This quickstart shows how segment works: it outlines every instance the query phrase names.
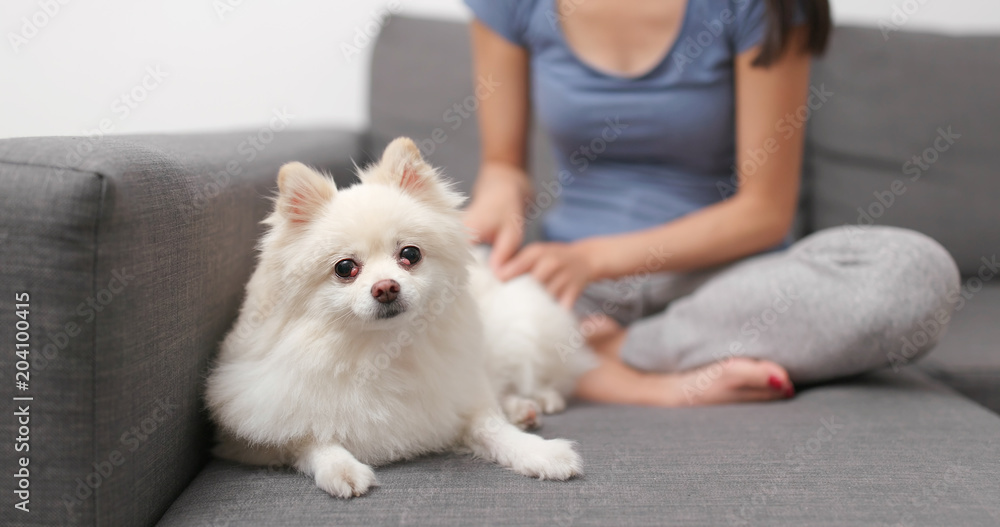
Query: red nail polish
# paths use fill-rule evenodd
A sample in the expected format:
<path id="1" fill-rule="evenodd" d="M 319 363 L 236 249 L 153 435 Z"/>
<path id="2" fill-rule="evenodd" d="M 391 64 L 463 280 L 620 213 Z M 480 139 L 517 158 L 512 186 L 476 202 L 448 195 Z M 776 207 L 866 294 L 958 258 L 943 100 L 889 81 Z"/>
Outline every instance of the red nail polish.
<path id="1" fill-rule="evenodd" d="M 795 391 L 794 387 L 790 386 L 784 392 L 786 397 L 790 398 L 794 396 L 795 395 Z"/>
<path id="2" fill-rule="evenodd" d="M 779 378 L 773 375 L 771 375 L 768 380 L 768 383 L 770 387 L 776 390 L 780 390 L 783 388 L 783 384 Z"/>

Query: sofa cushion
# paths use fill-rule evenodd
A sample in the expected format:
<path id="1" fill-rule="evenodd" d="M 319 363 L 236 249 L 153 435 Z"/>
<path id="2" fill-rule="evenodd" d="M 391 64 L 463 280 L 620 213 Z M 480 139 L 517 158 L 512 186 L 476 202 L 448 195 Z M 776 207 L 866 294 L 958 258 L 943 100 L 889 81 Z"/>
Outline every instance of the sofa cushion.
<path id="1" fill-rule="evenodd" d="M 920 363 L 920 367 L 939 380 L 973 400 L 1000 414 L 1000 323 L 1000 275 L 995 280 L 981 285 L 973 277 L 963 281 L 962 297 L 957 305 L 948 330 L 932 353 Z"/>
<path id="2" fill-rule="evenodd" d="M 21 395 L 31 395 L 31 513 L 12 512 L 15 495 L 8 489 L 0 494 L 5 519 L 17 513 L 18 525 L 149 525 L 160 516 L 207 460 L 209 436 L 199 397 L 208 362 L 235 317 L 254 261 L 254 246 L 280 164 L 297 159 L 348 176 L 351 157 L 357 155 L 361 141 L 355 134 L 333 131 L 264 133 L 257 130 L 241 133 L 171 136 L 67 137 L 0 140 L 0 294 L 8 304 L 0 312 L 3 342 L 11 344 L 7 331 L 15 325 L 14 293 L 29 292 L 32 354 L 30 389 Z M 14 440 L 2 444 L 4 465 L 14 472 Z M 14 364 L 8 359 L 0 362 L 0 374 L 14 382 Z M 13 419 L 3 419 L 3 437 L 15 438 L 17 425 Z"/>
<path id="3" fill-rule="evenodd" d="M 956 37 L 914 32 L 890 32 L 887 37 L 877 28 L 837 27 L 826 56 L 814 64 L 813 85 L 831 93 L 824 102 L 816 98 L 808 129 L 806 165 L 811 205 L 810 223 L 813 230 L 847 224 L 857 227 L 873 223 L 907 227 L 926 233 L 944 245 L 953 255 L 965 275 L 978 271 L 981 258 L 1000 250 L 1000 216 L 996 202 L 1000 189 L 996 168 L 1000 163 L 1000 150 L 996 148 L 1000 124 L 1000 36 Z"/>
<path id="4" fill-rule="evenodd" d="M 162 527 L 201 525 L 559 525 L 966 525 L 995 525 L 1000 517 L 1000 477 L 1000 418 L 914 371 L 895 374 L 885 371 L 843 383 L 812 388 L 788 402 L 681 409 L 577 405 L 561 415 L 547 417 L 541 433 L 545 436 L 576 439 L 585 462 L 586 476 L 566 482 L 536 481 L 468 457 L 454 455 L 430 457 L 377 469 L 378 486 L 368 496 L 347 501 L 331 498 L 301 474 L 214 461 L 196 479 L 159 522 Z"/>
<path id="5" fill-rule="evenodd" d="M 986 369 L 1000 370 L 1000 275 L 995 280 L 979 287 L 980 282 L 972 278 L 964 279 L 961 296 L 947 331 L 936 348 L 928 358 L 952 368 L 965 370 Z"/>

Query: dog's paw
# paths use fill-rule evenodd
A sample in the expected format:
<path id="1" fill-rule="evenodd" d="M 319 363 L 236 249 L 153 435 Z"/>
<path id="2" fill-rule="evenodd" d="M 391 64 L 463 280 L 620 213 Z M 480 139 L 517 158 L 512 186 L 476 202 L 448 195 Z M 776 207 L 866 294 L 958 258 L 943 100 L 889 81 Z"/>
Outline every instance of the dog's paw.
<path id="1" fill-rule="evenodd" d="M 504 412 L 510 422 L 522 430 L 534 429 L 541 426 L 541 410 L 538 404 L 533 400 L 517 396 L 508 396 L 505 400 L 503 406 Z"/>
<path id="2" fill-rule="evenodd" d="M 544 480 L 565 480 L 583 473 L 582 468 L 582 460 L 579 454 L 574 450 L 572 442 L 562 439 L 542 440 L 518 452 L 513 464 L 512 469 L 524 475 Z"/>
<path id="3" fill-rule="evenodd" d="M 332 464 L 317 471 L 315 477 L 315 481 L 318 487 L 335 497 L 344 498 L 350 498 L 360 496 L 368 492 L 369 488 L 376 484 L 375 474 L 372 468 L 354 459 L 346 459 Z"/>
<path id="4" fill-rule="evenodd" d="M 539 392 L 535 398 L 544 414 L 553 414 L 562 412 L 566 407 L 566 402 L 563 396 L 553 389 L 547 389 Z"/>

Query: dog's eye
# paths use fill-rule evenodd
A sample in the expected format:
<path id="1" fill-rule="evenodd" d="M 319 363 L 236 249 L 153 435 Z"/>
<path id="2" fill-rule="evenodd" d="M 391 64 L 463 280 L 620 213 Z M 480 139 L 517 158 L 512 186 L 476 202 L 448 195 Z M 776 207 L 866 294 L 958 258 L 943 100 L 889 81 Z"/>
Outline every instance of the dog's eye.
<path id="1" fill-rule="evenodd" d="M 411 246 L 407 246 L 402 249 L 399 256 L 400 262 L 404 265 L 415 265 L 421 258 L 421 252 L 417 247 Z"/>
<path id="2" fill-rule="evenodd" d="M 350 259 L 345 259 L 337 262 L 334 267 L 335 274 L 342 278 L 349 278 L 357 276 L 360 269 L 356 262 Z"/>

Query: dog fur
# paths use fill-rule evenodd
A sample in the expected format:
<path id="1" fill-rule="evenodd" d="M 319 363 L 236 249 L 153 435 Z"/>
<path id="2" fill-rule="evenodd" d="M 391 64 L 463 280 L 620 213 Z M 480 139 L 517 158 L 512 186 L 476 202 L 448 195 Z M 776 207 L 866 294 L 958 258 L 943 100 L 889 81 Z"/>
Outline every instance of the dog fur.
<path id="1" fill-rule="evenodd" d="M 504 408 L 522 428 L 538 423 L 522 415 L 526 405 L 548 412 L 560 411 L 579 370 L 575 356 L 588 353 L 581 345 L 560 345 L 575 336 L 572 315 L 561 310 L 538 285 L 523 278 L 501 285 L 473 256 L 459 210 L 462 200 L 422 158 L 413 141 L 402 137 L 388 145 L 379 163 L 360 171 L 361 183 L 339 191 L 332 180 L 297 162 L 282 166 L 278 176 L 279 194 L 259 246 L 259 263 L 247 287 L 245 302 L 207 381 L 206 402 L 219 431 L 218 456 L 246 463 L 290 465 L 311 476 L 322 490 L 341 498 L 363 495 L 376 483 L 373 467 L 429 453 L 460 449 L 533 478 L 564 480 L 582 472 L 582 460 L 567 439 L 546 440 L 518 429 L 505 418 Z M 398 296 L 385 304 L 374 295 L 382 283 L 395 283 Z M 343 260 L 352 260 L 359 272 L 343 279 L 332 271 Z M 400 255 L 404 247 L 417 247 L 421 256 L 414 264 Z"/>

